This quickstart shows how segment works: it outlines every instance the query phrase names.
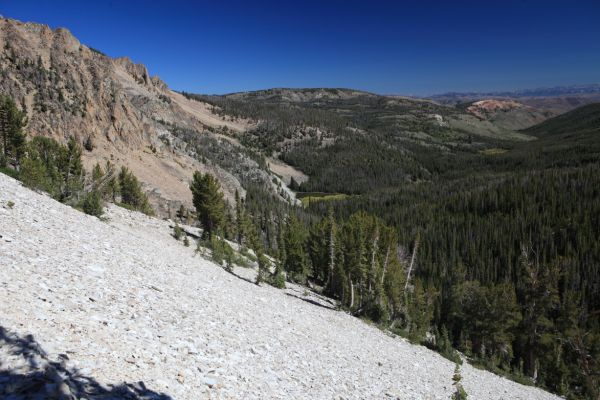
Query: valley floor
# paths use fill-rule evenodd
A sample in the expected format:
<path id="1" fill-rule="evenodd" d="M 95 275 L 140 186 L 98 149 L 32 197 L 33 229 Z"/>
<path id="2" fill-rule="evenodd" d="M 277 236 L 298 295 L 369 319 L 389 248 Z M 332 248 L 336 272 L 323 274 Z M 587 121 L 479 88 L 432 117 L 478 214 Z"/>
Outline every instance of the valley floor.
<path id="1" fill-rule="evenodd" d="M 327 302 L 304 293 L 302 288 L 290 284 L 286 290 L 252 284 L 253 270 L 237 268 L 234 276 L 203 258 L 171 237 L 168 223 L 113 206 L 108 206 L 105 223 L 22 187 L 17 181 L 0 174 L 0 327 L 0 394 L 9 387 L 9 378 L 33 376 L 45 358 L 64 362 L 58 372 L 71 371 L 75 380 L 97 381 L 106 386 L 127 384 L 177 399 L 450 399 L 454 364 L 425 348 L 391 336 L 343 312 L 333 310 Z M 536 388 L 523 386 L 464 364 L 462 368 L 463 383 L 470 399 L 553 399 L 557 397 Z M 18 350 L 19 342 L 14 338 L 25 338 L 40 345 L 47 355 Z"/>

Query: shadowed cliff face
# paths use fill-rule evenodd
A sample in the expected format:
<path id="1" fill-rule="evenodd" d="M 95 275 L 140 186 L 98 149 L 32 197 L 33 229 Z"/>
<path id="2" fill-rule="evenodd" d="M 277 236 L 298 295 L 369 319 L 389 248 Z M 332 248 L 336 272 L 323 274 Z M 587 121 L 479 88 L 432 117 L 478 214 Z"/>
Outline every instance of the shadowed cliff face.
<path id="1" fill-rule="evenodd" d="M 0 326 L 0 397 L 16 399 L 76 399 L 80 398 L 97 399 L 145 399 L 168 400 L 172 398 L 168 395 L 155 392 L 147 388 L 143 382 L 129 383 L 125 382 L 115 385 L 103 385 L 95 379 L 74 368 L 66 367 L 69 359 L 68 354 L 61 354 L 58 361 L 50 361 L 46 353 L 32 335 L 21 336 Z"/>

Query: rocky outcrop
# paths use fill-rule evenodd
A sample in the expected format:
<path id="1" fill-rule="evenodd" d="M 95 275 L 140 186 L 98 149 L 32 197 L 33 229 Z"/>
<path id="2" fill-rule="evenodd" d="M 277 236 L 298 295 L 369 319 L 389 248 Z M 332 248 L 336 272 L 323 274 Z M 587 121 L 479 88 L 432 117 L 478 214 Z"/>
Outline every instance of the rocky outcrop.
<path id="1" fill-rule="evenodd" d="M 488 121 L 498 128 L 508 130 L 520 130 L 537 124 L 542 122 L 553 115 L 551 112 L 538 109 L 526 105 L 518 101 L 507 99 L 485 99 L 474 102 L 466 108 L 467 111 L 482 121 Z"/>
<path id="2" fill-rule="evenodd" d="M 215 162 L 203 163 L 194 150 L 195 144 L 171 141 L 177 132 L 189 132 L 188 138 L 201 137 L 218 137 L 215 133 L 222 125 L 239 132 L 245 128 L 211 113 L 210 108 L 198 102 L 193 102 L 170 90 L 159 77 L 152 77 L 144 65 L 135 63 L 126 57 L 114 59 L 79 42 L 67 29 L 60 28 L 53 30 L 44 25 L 0 18 L 0 93 L 11 96 L 19 106 L 27 111 L 29 123 L 26 130 L 29 135 L 45 135 L 65 142 L 71 135 L 83 143 L 88 137 L 92 139 L 94 149 L 84 154 L 86 168 L 90 169 L 97 162 L 103 163 L 108 160 L 118 165 L 126 165 L 138 175 L 156 200 L 155 204 L 181 202 L 191 207 L 191 195 L 188 188 L 188 182 L 194 170 L 213 173 L 221 182 L 227 198 L 232 198 L 235 190 L 245 193 L 239 182 L 243 177 Z M 257 163 L 248 159 L 241 163 L 269 187 L 270 178 L 265 171 L 256 171 Z"/>

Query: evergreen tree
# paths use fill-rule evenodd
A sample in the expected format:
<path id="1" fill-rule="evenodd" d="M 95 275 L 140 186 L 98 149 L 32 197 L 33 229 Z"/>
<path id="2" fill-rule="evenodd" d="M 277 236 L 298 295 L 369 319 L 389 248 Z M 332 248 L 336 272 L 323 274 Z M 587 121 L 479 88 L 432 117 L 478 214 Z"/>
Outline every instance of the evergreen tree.
<path id="1" fill-rule="evenodd" d="M 306 231 L 294 214 L 292 214 L 287 218 L 284 238 L 285 258 L 284 268 L 288 275 L 288 278 L 296 282 L 305 283 L 308 273 L 308 268 L 305 247 Z"/>
<path id="2" fill-rule="evenodd" d="M 425 290 L 422 283 L 419 279 L 416 279 L 412 293 L 408 295 L 407 306 L 407 311 L 406 315 L 407 319 L 407 327 L 409 340 L 419 343 L 425 340 L 426 334 L 431 327 L 433 316 L 435 296 L 434 292 Z"/>
<path id="3" fill-rule="evenodd" d="M 7 164 L 11 164 L 18 170 L 20 162 L 25 150 L 26 139 L 23 129 L 27 123 L 26 112 L 19 110 L 14 102 L 10 97 L 4 96 L 0 96 L 0 167 L 3 167 Z"/>
<path id="4" fill-rule="evenodd" d="M 149 203 L 147 195 L 143 191 L 140 183 L 135 175 L 124 166 L 123 166 L 119 172 L 118 179 L 119 190 L 121 198 L 121 203 L 135 210 L 141 211 L 146 214 L 153 214 L 153 211 Z"/>
<path id="5" fill-rule="evenodd" d="M 521 257 L 520 284 L 517 289 L 521 298 L 522 318 L 519 341 L 521 353 L 524 361 L 524 372 L 535 381 L 538 379 L 539 363 L 540 357 L 552 348 L 552 342 L 556 339 L 551 315 L 557 308 L 559 304 L 558 290 L 557 286 L 559 273 L 555 265 L 551 264 L 543 264 L 531 257 L 532 251 L 523 245 Z"/>
<path id="6" fill-rule="evenodd" d="M 203 174 L 197 171 L 193 174 L 193 180 L 190 186 L 193 196 L 193 202 L 196 209 L 199 221 L 204 231 L 204 237 L 211 239 L 214 234 L 221 226 L 225 217 L 225 205 L 218 181 L 210 174 Z"/>
<path id="7" fill-rule="evenodd" d="M 236 188 L 235 193 L 235 214 L 236 212 L 235 221 L 236 226 L 235 233 L 235 239 L 239 246 L 242 244 L 242 239 L 244 235 L 244 212 L 243 205 L 238 191 Z"/>
<path id="8" fill-rule="evenodd" d="M 103 214 L 103 208 L 101 194 L 97 191 L 93 190 L 85 195 L 82 205 L 83 211 L 87 214 L 99 217 Z"/>
<path id="9" fill-rule="evenodd" d="M 97 189 L 100 185 L 105 175 L 103 170 L 99 163 L 96 163 L 92 170 L 92 181 L 94 185 Z"/>
<path id="10" fill-rule="evenodd" d="M 61 201 L 63 201 L 72 197 L 82 191 L 83 187 L 84 171 L 81 157 L 82 153 L 81 148 L 74 137 L 70 137 L 67 144 L 66 148 L 61 152 L 61 156 L 59 160 L 59 168 L 62 176 Z"/>

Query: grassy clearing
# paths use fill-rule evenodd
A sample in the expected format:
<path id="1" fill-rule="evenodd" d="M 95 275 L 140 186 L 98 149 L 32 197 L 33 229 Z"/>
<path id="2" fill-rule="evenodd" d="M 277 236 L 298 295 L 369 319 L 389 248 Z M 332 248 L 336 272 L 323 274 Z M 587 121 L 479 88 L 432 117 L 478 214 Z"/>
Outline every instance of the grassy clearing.
<path id="1" fill-rule="evenodd" d="M 309 192 L 299 193 L 297 195 L 301 201 L 303 206 L 306 207 L 311 203 L 317 202 L 330 201 L 338 201 L 343 200 L 349 197 L 349 195 L 341 193 L 331 193 Z"/>
<path id="2" fill-rule="evenodd" d="M 498 148 L 488 148 L 490 149 L 485 149 L 480 151 L 481 154 L 490 156 L 503 154 L 507 152 L 507 150 L 506 149 Z"/>

